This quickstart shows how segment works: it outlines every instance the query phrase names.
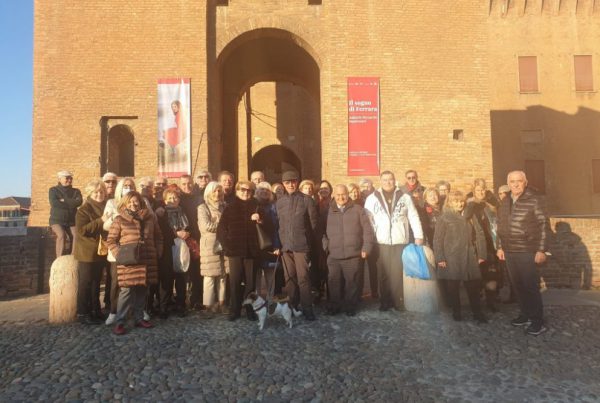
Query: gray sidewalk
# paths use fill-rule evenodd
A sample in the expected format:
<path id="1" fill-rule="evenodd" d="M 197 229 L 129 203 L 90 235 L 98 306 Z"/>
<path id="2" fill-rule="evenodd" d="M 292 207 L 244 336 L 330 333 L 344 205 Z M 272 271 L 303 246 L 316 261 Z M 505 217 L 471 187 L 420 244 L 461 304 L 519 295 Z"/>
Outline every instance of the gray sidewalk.
<path id="1" fill-rule="evenodd" d="M 39 295 L 10 300 L 0 301 L 0 322 L 42 321 L 48 321 L 48 315 L 49 293 Z M 549 289 L 542 293 L 545 306 L 595 306 L 600 307 L 600 290 L 585 290 L 563 289 Z"/>

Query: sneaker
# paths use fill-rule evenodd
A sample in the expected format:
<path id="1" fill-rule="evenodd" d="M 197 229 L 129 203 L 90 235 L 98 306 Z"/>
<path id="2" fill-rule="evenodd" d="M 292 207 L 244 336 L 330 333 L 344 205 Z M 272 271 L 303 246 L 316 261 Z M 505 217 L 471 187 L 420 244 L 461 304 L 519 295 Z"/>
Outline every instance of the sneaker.
<path id="1" fill-rule="evenodd" d="M 116 314 L 110 313 L 108 317 L 105 322 L 105 325 L 113 325 L 115 323 L 116 319 Z"/>
<path id="2" fill-rule="evenodd" d="M 531 321 L 527 318 L 523 316 L 519 316 L 511 321 L 511 325 L 517 327 L 527 326 L 531 324 Z"/>
<path id="3" fill-rule="evenodd" d="M 135 326 L 138 327 L 144 328 L 146 329 L 153 328 L 154 326 L 152 323 L 144 319 L 137 322 Z"/>
<path id="4" fill-rule="evenodd" d="M 126 330 L 123 324 L 117 324 L 113 329 L 113 333 L 118 336 L 126 334 Z"/>
<path id="5" fill-rule="evenodd" d="M 148 321 L 152 318 L 151 317 L 147 311 L 145 309 L 143 312 L 143 319 L 144 321 Z"/>
<path id="6" fill-rule="evenodd" d="M 548 330 L 543 324 L 535 325 L 532 324 L 526 329 L 526 333 L 530 335 L 537 336 L 547 331 Z"/>

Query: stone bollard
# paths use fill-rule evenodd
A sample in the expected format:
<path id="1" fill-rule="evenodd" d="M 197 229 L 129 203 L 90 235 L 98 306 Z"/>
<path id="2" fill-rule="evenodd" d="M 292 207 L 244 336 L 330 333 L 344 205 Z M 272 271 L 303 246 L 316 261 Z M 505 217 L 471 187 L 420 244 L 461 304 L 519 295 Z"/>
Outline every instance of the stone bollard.
<path id="1" fill-rule="evenodd" d="M 429 280 L 423 280 L 403 275 L 404 303 L 406 310 L 411 312 L 434 313 L 439 313 L 440 309 L 440 299 L 439 290 L 434 268 L 435 259 L 430 248 L 426 247 L 424 249 L 427 258 L 431 279 Z"/>
<path id="2" fill-rule="evenodd" d="M 55 260 L 51 267 L 49 282 L 50 293 L 49 304 L 49 322 L 57 324 L 73 322 L 76 318 L 77 303 L 78 281 L 77 260 L 71 255 L 63 255 Z"/>

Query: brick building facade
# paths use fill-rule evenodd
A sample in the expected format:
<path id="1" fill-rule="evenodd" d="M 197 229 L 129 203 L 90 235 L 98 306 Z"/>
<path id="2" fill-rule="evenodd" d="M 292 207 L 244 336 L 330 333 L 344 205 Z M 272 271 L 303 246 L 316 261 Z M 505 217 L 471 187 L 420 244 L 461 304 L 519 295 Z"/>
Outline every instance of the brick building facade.
<path id="1" fill-rule="evenodd" d="M 347 76 L 379 76 L 381 105 L 380 126 L 381 168 L 401 173 L 410 168 L 417 169 L 426 186 L 444 178 L 465 191 L 474 178 L 483 177 L 500 186 L 511 169 L 526 168 L 534 184 L 547 193 L 553 215 L 587 215 L 600 214 L 600 152 L 599 148 L 600 100 L 595 90 L 599 84 L 600 5 L 591 0 L 382 1 L 282 0 L 180 0 L 173 2 L 108 0 L 101 2 L 35 1 L 33 154 L 31 226 L 47 226 L 49 208 L 46 190 L 55 183 L 55 173 L 63 168 L 72 170 L 78 187 L 110 166 L 119 138 L 133 135 L 132 168 L 136 177 L 157 174 L 157 79 L 168 77 L 191 77 L 192 155 L 198 154 L 197 167 L 208 166 L 212 172 L 228 168 L 243 178 L 258 163 L 284 155 L 297 160 L 304 176 L 347 182 L 357 178 L 347 178 Z M 572 225 L 582 231 L 595 225 Z M 463 131 L 455 140 L 454 131 Z"/>

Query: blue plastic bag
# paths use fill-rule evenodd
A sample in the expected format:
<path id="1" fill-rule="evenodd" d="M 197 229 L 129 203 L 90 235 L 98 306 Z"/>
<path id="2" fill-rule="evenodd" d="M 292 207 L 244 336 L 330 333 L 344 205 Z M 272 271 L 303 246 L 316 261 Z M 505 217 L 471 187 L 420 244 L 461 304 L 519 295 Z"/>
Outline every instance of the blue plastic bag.
<path id="1" fill-rule="evenodd" d="M 410 277 L 426 280 L 432 279 L 431 278 L 426 258 L 422 245 L 410 244 L 403 249 L 402 260 L 405 274 Z"/>

